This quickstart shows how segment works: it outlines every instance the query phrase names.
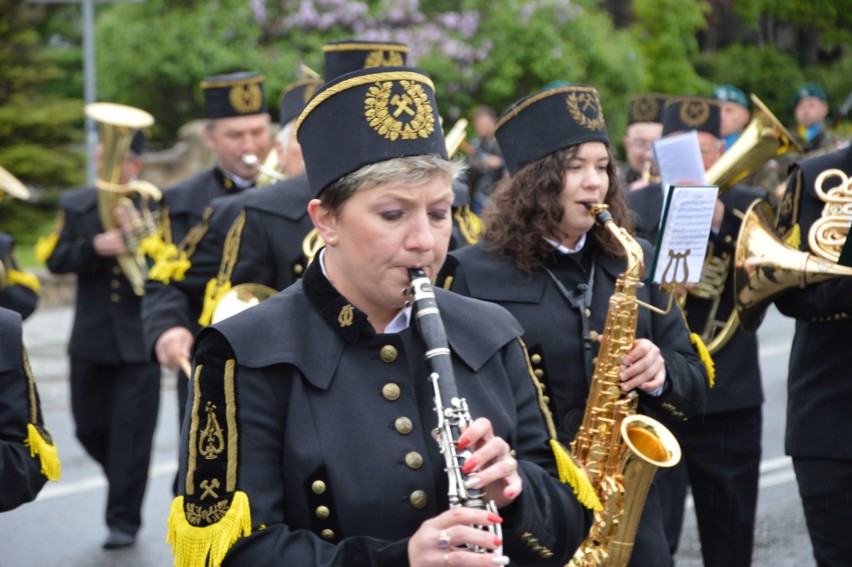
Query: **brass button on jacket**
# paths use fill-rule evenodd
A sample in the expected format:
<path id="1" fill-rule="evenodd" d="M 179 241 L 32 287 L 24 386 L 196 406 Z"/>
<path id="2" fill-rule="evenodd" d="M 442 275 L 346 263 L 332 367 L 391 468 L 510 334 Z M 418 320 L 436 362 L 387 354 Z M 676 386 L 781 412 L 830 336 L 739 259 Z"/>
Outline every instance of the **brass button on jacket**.
<path id="1" fill-rule="evenodd" d="M 542 356 L 539 354 L 533 354 L 531 357 L 531 362 L 536 365 L 540 364 L 542 361 Z"/>
<path id="2" fill-rule="evenodd" d="M 320 535 L 324 539 L 329 541 L 334 539 L 335 538 L 335 534 L 333 530 L 329 529 L 323 529 Z"/>
<path id="3" fill-rule="evenodd" d="M 389 401 L 393 401 L 398 399 L 400 395 L 401 391 L 399 385 L 395 383 L 389 382 L 384 385 L 382 389 L 382 394 L 385 399 Z"/>
<path id="4" fill-rule="evenodd" d="M 327 519 L 330 515 L 330 511 L 328 507 L 324 506 L 318 506 L 315 511 L 315 514 L 318 519 L 323 520 Z"/>
<path id="5" fill-rule="evenodd" d="M 397 359 L 398 355 L 398 350 L 394 346 L 390 345 L 384 345 L 380 350 L 380 357 L 383 362 L 389 363 L 393 362 Z"/>
<path id="6" fill-rule="evenodd" d="M 428 497 L 425 491 L 421 490 L 415 490 L 410 494 L 409 500 L 412 506 L 417 509 L 423 509 L 428 503 Z"/>
<path id="7" fill-rule="evenodd" d="M 312 483 L 311 488 L 313 493 L 318 495 L 323 494 L 326 490 L 326 483 L 321 480 L 317 480 Z"/>
<path id="8" fill-rule="evenodd" d="M 397 432 L 403 435 L 409 434 L 413 429 L 413 425 L 411 419 L 403 416 L 396 419 L 394 425 Z"/>
<path id="9" fill-rule="evenodd" d="M 411 469 L 416 470 L 421 468 L 423 464 L 423 458 L 421 454 L 415 451 L 411 451 L 406 454 L 405 459 L 405 464 Z"/>

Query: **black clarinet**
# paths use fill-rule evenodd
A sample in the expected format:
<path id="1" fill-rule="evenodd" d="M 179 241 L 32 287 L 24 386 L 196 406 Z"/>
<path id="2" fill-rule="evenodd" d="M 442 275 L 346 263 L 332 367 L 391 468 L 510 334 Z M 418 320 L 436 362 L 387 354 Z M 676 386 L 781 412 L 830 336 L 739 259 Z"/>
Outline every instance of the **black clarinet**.
<path id="1" fill-rule="evenodd" d="M 457 443 L 461 435 L 472 421 L 466 400 L 459 396 L 452 365 L 451 357 L 445 330 L 437 305 L 432 284 L 422 269 L 408 269 L 412 287 L 405 291 L 412 296 L 414 320 L 424 348 L 424 358 L 433 388 L 435 406 L 438 422 L 433 434 L 445 459 L 445 468 L 449 482 L 448 494 L 450 509 L 461 506 L 487 510 L 497 516 L 497 508 L 493 501 L 485 502 L 482 491 L 465 487 L 469 475 L 462 472 L 462 468 L 471 455 L 471 450 L 457 451 Z M 487 526 L 474 526 L 489 532 L 496 538 L 503 539 L 500 523 Z M 484 548 L 470 546 L 471 550 L 481 554 L 489 551 Z M 502 545 L 493 552 L 502 556 Z M 444 400 L 449 400 L 449 406 L 444 405 Z"/>

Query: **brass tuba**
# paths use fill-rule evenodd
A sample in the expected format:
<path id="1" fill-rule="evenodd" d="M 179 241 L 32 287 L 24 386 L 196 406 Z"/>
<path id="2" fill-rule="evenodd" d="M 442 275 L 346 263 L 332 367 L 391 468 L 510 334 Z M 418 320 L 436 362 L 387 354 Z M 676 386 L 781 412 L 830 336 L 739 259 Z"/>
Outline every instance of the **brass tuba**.
<path id="1" fill-rule="evenodd" d="M 147 278 L 148 266 L 145 257 L 138 249 L 141 241 L 156 231 L 156 223 L 148 205 L 150 200 L 159 201 L 162 197 L 161 190 L 148 181 L 136 180 L 124 184 L 120 182 L 122 164 L 130 147 L 133 135 L 137 131 L 151 126 L 154 122 L 152 115 L 140 109 L 124 105 L 111 103 L 92 103 L 85 106 L 85 114 L 98 124 L 100 141 L 102 145 L 101 168 L 96 184 L 99 216 L 104 230 L 121 229 L 128 251 L 116 257 L 116 261 L 132 286 L 134 293 L 139 296 L 144 295 L 144 283 Z M 136 207 L 132 198 L 137 195 L 141 198 L 140 208 Z"/>
<path id="2" fill-rule="evenodd" d="M 22 183 L 13 175 L 0 165 L 0 200 L 6 194 L 26 201 L 30 196 L 29 191 L 26 186 Z M 0 289 L 6 288 L 8 281 L 7 270 L 12 268 L 6 266 L 4 262 L 6 258 L 0 258 Z"/>
<path id="3" fill-rule="evenodd" d="M 801 287 L 835 278 L 852 276 L 852 268 L 836 264 L 836 256 L 840 255 L 836 247 L 836 236 L 823 241 L 820 236 L 827 223 L 814 223 L 809 232 L 809 240 L 813 254 L 797 249 L 783 241 L 773 230 L 774 223 L 772 209 L 766 202 L 757 201 L 748 209 L 740 229 L 735 250 L 734 271 L 735 304 L 741 326 L 748 332 L 756 331 L 763 319 L 770 303 L 785 291 L 794 287 Z M 847 200 L 852 194 L 852 189 L 845 174 L 839 170 L 828 170 L 821 173 L 816 179 L 817 194 L 837 196 L 845 193 Z M 846 183 L 826 194 L 820 187 L 827 178 L 840 174 Z M 824 210 L 822 220 L 833 221 L 832 216 Z M 826 210 L 831 211 L 831 203 L 827 203 Z M 847 212 L 845 230 L 849 226 Z"/>
<path id="4" fill-rule="evenodd" d="M 636 295 L 644 273 L 644 259 L 641 247 L 624 229 L 615 225 L 605 205 L 593 205 L 592 210 L 598 222 L 606 227 L 625 249 L 628 262 L 626 271 L 617 279 L 614 293 L 611 297 L 602 339 L 582 424 L 570 448 L 578 461 L 586 467 L 604 510 L 595 513 L 591 529 L 571 560 L 569 566 L 622 567 L 627 565 L 633 550 L 635 536 L 648 491 L 657 468 L 675 466 L 681 458 L 680 446 L 672 433 L 658 421 L 636 413 L 638 401 L 635 393 L 626 393 L 621 390 L 619 376 L 623 358 L 634 345 L 639 303 Z"/>
<path id="5" fill-rule="evenodd" d="M 802 151 L 786 129 L 756 95 L 752 94 L 751 98 L 755 111 L 751 120 L 736 141 L 706 173 L 707 184 L 719 185 L 719 197 L 735 184 L 764 165 L 767 161 L 793 150 Z M 717 353 L 731 338 L 738 328 L 737 312 L 729 296 L 726 305 L 722 305 L 724 292 L 730 281 L 731 253 L 713 251 L 712 246 L 708 249 L 700 281 L 687 294 L 684 307 L 688 313 L 691 300 L 707 302 L 703 323 L 693 330 L 699 333 L 711 355 Z"/>

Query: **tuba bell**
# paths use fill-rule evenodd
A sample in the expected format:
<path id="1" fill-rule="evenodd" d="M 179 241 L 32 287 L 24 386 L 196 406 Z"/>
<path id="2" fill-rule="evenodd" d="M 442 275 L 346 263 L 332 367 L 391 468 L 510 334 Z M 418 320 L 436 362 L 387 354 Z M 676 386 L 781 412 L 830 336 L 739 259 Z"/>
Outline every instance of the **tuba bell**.
<path id="1" fill-rule="evenodd" d="M 758 97 L 752 94 L 750 98 L 755 109 L 754 115 L 737 140 L 706 173 L 707 184 L 719 185 L 719 196 L 770 160 L 793 150 L 802 150 L 786 129 Z M 729 295 L 723 306 L 723 296 L 730 285 L 731 254 L 727 252 L 714 251 L 711 246 L 707 253 L 700 282 L 693 287 L 686 296 L 684 307 L 688 311 L 691 302 L 707 302 L 702 307 L 703 322 L 693 330 L 699 333 L 711 355 L 716 353 L 731 339 L 738 327 L 738 311 Z"/>
<path id="2" fill-rule="evenodd" d="M 765 202 L 757 201 L 749 208 L 741 225 L 735 249 L 734 272 L 735 304 L 741 326 L 747 333 L 756 331 L 763 319 L 770 303 L 788 289 L 805 286 L 841 277 L 852 276 L 852 268 L 836 264 L 835 254 L 839 257 L 839 250 L 835 251 L 832 241 L 822 241 L 814 234 L 822 231 L 817 222 L 813 224 L 809 232 L 809 240 L 813 254 L 797 249 L 783 241 L 773 230 L 774 222 L 771 207 Z M 827 178 L 839 174 L 846 177 L 840 170 L 827 170 L 819 175 L 816 182 L 817 194 L 824 194 L 820 188 Z M 846 178 L 845 193 L 852 195 L 852 191 Z M 829 191 L 834 196 L 844 192 L 844 185 L 839 192 Z M 825 212 L 821 220 L 828 218 Z M 848 233 L 848 220 L 845 227 Z"/>
<path id="3" fill-rule="evenodd" d="M 144 283 L 147 278 L 148 265 L 144 255 L 139 250 L 140 242 L 156 231 L 156 222 L 148 205 L 151 200 L 158 201 L 162 198 L 162 192 L 150 182 L 137 180 L 122 184 L 120 179 L 122 166 L 136 131 L 150 127 L 154 122 L 152 115 L 138 108 L 114 103 L 92 103 L 85 106 L 85 114 L 98 124 L 99 137 L 102 144 L 101 169 L 96 184 L 99 216 L 104 230 L 121 229 L 128 251 L 116 257 L 117 262 L 137 296 L 144 295 Z M 132 200 L 136 196 L 140 197 L 140 207 Z"/>

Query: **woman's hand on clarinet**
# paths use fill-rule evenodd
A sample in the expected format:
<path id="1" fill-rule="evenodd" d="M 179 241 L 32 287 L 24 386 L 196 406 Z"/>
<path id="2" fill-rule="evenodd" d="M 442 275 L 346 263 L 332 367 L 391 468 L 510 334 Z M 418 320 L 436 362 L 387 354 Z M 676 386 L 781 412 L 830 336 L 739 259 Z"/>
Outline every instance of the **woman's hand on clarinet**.
<path id="1" fill-rule="evenodd" d="M 502 522 L 501 518 L 487 510 L 462 506 L 450 509 L 423 523 L 408 541 L 408 558 L 411 567 L 445 567 L 450 566 L 483 567 L 497 565 L 505 565 L 509 562 L 506 556 L 489 553 L 477 553 L 467 548 L 467 546 L 493 551 L 502 545 L 502 541 L 496 539 L 494 535 L 488 531 L 474 526 L 487 526 Z"/>
<path id="2" fill-rule="evenodd" d="M 462 434 L 457 445 L 458 451 L 468 450 L 472 453 L 462 466 L 462 472 L 468 475 L 467 488 L 483 490 L 485 502 L 493 500 L 498 509 L 505 507 L 518 497 L 523 489 L 523 481 L 517 471 L 518 463 L 512 455 L 508 443 L 494 434 L 490 420 L 478 417 Z"/>
<path id="3" fill-rule="evenodd" d="M 641 338 L 636 340 L 631 351 L 623 358 L 621 377 L 623 391 L 631 391 L 638 387 L 647 392 L 653 392 L 665 384 L 666 375 L 665 362 L 658 346 L 647 339 Z"/>

